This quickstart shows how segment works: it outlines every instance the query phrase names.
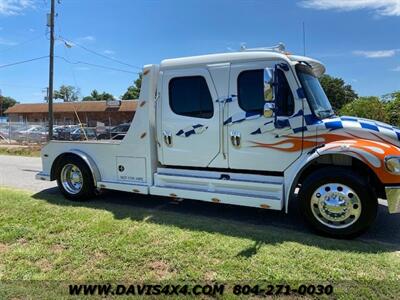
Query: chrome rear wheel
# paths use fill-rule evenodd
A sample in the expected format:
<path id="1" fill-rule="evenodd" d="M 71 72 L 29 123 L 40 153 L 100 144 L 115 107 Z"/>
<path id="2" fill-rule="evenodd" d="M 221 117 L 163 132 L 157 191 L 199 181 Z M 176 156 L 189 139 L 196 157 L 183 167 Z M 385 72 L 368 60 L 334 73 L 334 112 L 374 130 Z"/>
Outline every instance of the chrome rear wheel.
<path id="1" fill-rule="evenodd" d="M 83 181 L 84 183 L 82 172 L 75 164 L 69 163 L 65 165 L 64 165 L 61 171 L 60 177 L 61 181 L 61 183 L 66 192 L 73 195 L 77 194 L 82 190 L 83 186 Z"/>

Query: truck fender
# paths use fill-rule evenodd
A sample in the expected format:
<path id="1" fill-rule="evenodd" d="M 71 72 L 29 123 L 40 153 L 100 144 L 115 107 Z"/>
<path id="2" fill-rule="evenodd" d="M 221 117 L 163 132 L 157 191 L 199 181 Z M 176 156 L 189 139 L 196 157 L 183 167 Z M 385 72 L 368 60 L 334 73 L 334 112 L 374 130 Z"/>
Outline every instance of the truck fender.
<path id="1" fill-rule="evenodd" d="M 286 212 L 288 212 L 288 206 L 289 202 L 293 196 L 298 182 L 304 171 L 312 164 L 324 156 L 331 155 L 338 157 L 345 157 L 354 159 L 366 167 L 365 168 L 374 179 L 378 186 L 383 186 L 383 183 L 396 183 L 398 178 L 386 171 L 384 163 L 385 156 L 392 154 L 397 148 L 389 144 L 385 144 L 381 142 L 361 140 L 351 140 L 350 142 L 346 140 L 338 142 L 325 144 L 315 149 L 311 155 L 304 159 L 299 159 L 299 161 L 293 164 L 285 173 L 286 180 L 284 185 L 287 185 L 285 203 Z M 333 165 L 348 166 L 342 158 L 341 161 Z"/>
<path id="2" fill-rule="evenodd" d="M 284 196 L 285 202 L 285 212 L 288 213 L 288 209 L 289 203 L 292 199 L 299 180 L 304 170 L 316 161 L 320 156 L 316 150 L 311 153 L 307 153 L 301 157 L 287 169 L 285 171 L 285 198 Z"/>
<path id="3" fill-rule="evenodd" d="M 97 182 L 101 181 L 101 175 L 96 163 L 95 162 L 89 155 L 82 151 L 77 149 L 72 149 L 59 155 L 54 161 L 51 170 L 51 180 L 57 179 L 55 177 L 56 168 L 58 164 L 58 163 L 64 156 L 68 154 L 72 154 L 77 156 L 83 160 L 87 165 L 92 173 L 94 185 L 96 186 Z"/>

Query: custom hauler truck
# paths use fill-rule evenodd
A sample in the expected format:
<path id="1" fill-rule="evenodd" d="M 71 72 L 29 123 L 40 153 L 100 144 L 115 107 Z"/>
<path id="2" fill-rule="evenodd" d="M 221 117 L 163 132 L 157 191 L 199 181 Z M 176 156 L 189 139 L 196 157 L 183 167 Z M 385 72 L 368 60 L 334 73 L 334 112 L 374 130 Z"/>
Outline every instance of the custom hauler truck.
<path id="1" fill-rule="evenodd" d="M 43 171 L 36 175 L 40 180 L 57 180 L 59 189 L 69 200 L 80 201 L 94 196 L 98 190 L 107 189 L 177 198 L 182 198 L 276 210 L 288 210 L 291 201 L 298 201 L 303 216 L 318 232 L 335 237 L 352 237 L 361 233 L 373 222 L 377 212 L 379 198 L 387 199 L 389 213 L 400 212 L 400 129 L 376 121 L 350 117 L 339 117 L 335 115 L 318 79 L 326 69 L 319 61 L 306 57 L 290 55 L 280 47 L 273 48 L 249 49 L 244 51 L 164 60 L 160 65 L 144 65 L 142 86 L 136 113 L 130 128 L 123 141 L 51 141 L 42 149 Z"/>

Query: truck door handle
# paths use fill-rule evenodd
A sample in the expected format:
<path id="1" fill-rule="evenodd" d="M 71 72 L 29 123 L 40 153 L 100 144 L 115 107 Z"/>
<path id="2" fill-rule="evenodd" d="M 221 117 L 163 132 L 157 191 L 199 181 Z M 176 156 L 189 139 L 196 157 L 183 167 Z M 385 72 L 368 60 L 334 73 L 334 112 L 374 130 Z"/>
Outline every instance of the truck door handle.
<path id="1" fill-rule="evenodd" d="M 230 134 L 231 138 L 231 142 L 232 144 L 235 148 L 239 148 L 241 143 L 241 136 L 240 132 L 236 131 L 232 131 Z"/>
<path id="2" fill-rule="evenodd" d="M 166 130 L 163 131 L 164 141 L 167 146 L 171 146 L 172 144 L 172 136 L 171 132 L 170 132 Z"/>

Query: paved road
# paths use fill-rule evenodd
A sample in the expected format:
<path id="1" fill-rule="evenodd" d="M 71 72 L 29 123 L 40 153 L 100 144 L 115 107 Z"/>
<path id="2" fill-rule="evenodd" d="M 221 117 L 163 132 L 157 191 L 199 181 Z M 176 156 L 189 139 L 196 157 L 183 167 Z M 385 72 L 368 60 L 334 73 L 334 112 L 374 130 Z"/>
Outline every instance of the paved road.
<path id="1" fill-rule="evenodd" d="M 113 212 L 113 204 L 126 205 L 131 209 L 136 207 L 147 208 L 156 210 L 171 211 L 184 214 L 199 215 L 215 217 L 216 222 L 222 219 L 226 221 L 233 220 L 258 225 L 266 225 L 286 228 L 298 231 L 305 232 L 309 231 L 304 225 L 303 221 L 296 208 L 294 202 L 290 209 L 290 213 L 287 215 L 282 212 L 224 205 L 218 205 L 197 201 L 186 200 L 182 202 L 172 201 L 163 197 L 133 195 L 129 193 L 111 192 L 104 194 L 95 200 L 102 208 L 107 209 Z M 48 182 L 35 180 L 34 175 L 41 170 L 41 163 L 39 158 L 35 158 L 8 156 L 0 156 L 0 186 L 5 186 L 14 187 L 31 191 L 36 194 L 36 198 L 47 199 L 47 194 L 58 194 L 55 182 Z M 379 213 L 375 224 L 363 235 L 358 239 L 366 241 L 372 240 L 387 244 L 395 248 L 395 250 L 400 251 L 400 214 L 391 215 L 387 212 L 386 201 L 380 201 Z M 119 212 L 114 212 L 117 219 Z M 63 202 L 63 206 L 67 202 Z M 87 205 L 83 203 L 79 205 Z"/>
<path id="2" fill-rule="evenodd" d="M 31 191 L 36 192 L 42 191 L 42 190 L 54 187 L 56 186 L 55 182 L 50 182 L 35 180 L 36 173 L 40 172 L 42 168 L 40 158 L 37 158 L 17 156 L 0 155 L 0 185 L 14 187 Z"/>

